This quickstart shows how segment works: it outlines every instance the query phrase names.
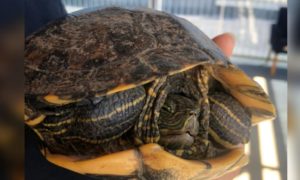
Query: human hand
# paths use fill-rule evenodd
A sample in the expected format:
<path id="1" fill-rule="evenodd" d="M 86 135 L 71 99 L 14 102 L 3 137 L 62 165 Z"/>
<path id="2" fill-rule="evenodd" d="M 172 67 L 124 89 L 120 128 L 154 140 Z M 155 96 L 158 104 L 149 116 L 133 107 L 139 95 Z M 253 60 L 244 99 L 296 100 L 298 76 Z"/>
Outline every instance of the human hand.
<path id="1" fill-rule="evenodd" d="M 214 38 L 213 39 L 213 40 L 218 46 L 227 57 L 230 57 L 232 54 L 235 44 L 235 39 L 233 35 L 229 33 L 225 33 L 220 35 L 219 35 Z"/>
<path id="2" fill-rule="evenodd" d="M 213 40 L 227 57 L 233 56 L 232 55 L 232 53 L 234 48 L 235 42 L 234 36 L 233 35 L 228 33 L 224 33 L 224 34 L 219 35 L 214 38 L 213 39 Z M 217 179 L 214 180 L 231 180 L 235 177 L 240 173 L 240 169 L 238 169 Z"/>

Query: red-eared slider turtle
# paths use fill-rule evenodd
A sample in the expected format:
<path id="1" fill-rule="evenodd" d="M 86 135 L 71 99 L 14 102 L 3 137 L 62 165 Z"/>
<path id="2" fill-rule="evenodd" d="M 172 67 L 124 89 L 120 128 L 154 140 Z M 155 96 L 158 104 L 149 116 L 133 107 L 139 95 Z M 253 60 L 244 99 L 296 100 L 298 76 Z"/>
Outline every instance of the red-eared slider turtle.
<path id="1" fill-rule="evenodd" d="M 51 162 L 77 172 L 98 177 L 142 178 L 151 179 L 193 179 L 217 177 L 245 164 L 246 159 L 238 145 L 248 143 L 251 126 L 261 121 L 275 118 L 274 107 L 263 89 L 227 59 L 213 42 L 193 25 L 183 19 L 160 12 L 147 10 L 130 10 L 118 8 L 108 8 L 59 20 L 34 34 L 26 40 L 25 63 L 25 121 L 38 135 L 47 149 L 45 156 Z"/>

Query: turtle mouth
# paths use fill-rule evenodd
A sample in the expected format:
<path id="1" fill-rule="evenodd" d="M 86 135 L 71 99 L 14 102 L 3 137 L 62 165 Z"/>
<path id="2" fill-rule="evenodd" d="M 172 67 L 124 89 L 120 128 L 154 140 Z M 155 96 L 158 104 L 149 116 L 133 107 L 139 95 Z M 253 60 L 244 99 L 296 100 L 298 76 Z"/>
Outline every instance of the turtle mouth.
<path id="1" fill-rule="evenodd" d="M 163 138 L 176 138 L 174 139 L 178 138 L 180 139 L 182 137 L 190 138 L 194 138 L 196 137 L 198 133 L 195 132 L 191 130 L 187 130 L 183 132 L 177 132 L 165 134 L 164 133 Z"/>
<path id="2" fill-rule="evenodd" d="M 181 147 L 184 146 L 191 146 L 194 142 L 195 139 L 194 136 L 187 132 L 185 133 L 179 134 L 167 135 L 160 138 L 159 143 L 160 144 L 166 147 L 168 147 L 172 149 L 176 149 Z"/>
<path id="3" fill-rule="evenodd" d="M 194 115 L 192 115 L 186 120 L 186 124 L 185 125 L 182 129 L 178 130 L 174 130 L 162 131 L 161 133 L 161 137 L 159 141 L 159 144 L 169 147 L 176 148 L 184 146 L 190 146 L 194 143 L 196 138 L 194 138 L 198 135 L 199 129 L 198 116 Z"/>
<path id="4" fill-rule="evenodd" d="M 167 128 L 165 127 L 160 129 L 160 132 L 162 136 L 172 136 L 188 134 L 191 136 L 195 136 L 198 134 L 199 130 L 199 128 L 198 115 L 194 114 L 192 115 L 191 115 L 187 118 L 182 118 L 185 120 L 177 120 L 183 122 L 184 122 L 182 126 L 183 127 L 171 128 Z"/>

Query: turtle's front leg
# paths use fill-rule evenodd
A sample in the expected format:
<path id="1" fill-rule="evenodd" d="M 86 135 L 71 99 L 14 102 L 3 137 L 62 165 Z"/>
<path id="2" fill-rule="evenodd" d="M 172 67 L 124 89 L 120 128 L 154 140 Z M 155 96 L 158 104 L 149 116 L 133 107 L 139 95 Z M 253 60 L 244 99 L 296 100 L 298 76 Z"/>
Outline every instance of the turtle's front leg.
<path id="1" fill-rule="evenodd" d="M 207 147 L 208 143 L 208 136 L 209 122 L 210 108 L 208 96 L 208 89 L 209 91 L 208 85 L 209 75 L 207 70 L 203 68 L 198 71 L 197 70 L 197 75 L 198 87 L 200 92 L 202 96 L 203 97 L 199 99 L 199 101 L 201 109 L 201 114 L 199 117 L 199 122 L 200 126 L 199 131 L 199 135 Z"/>
<path id="2" fill-rule="evenodd" d="M 158 125 L 159 110 L 163 104 L 164 100 L 165 99 L 167 95 L 166 90 L 164 87 L 167 78 L 163 76 L 163 78 L 158 79 L 153 83 L 149 89 L 148 89 L 146 102 L 141 113 L 137 122 L 134 128 L 135 134 L 135 143 L 140 145 L 141 144 L 153 143 L 157 143 L 160 137 Z"/>

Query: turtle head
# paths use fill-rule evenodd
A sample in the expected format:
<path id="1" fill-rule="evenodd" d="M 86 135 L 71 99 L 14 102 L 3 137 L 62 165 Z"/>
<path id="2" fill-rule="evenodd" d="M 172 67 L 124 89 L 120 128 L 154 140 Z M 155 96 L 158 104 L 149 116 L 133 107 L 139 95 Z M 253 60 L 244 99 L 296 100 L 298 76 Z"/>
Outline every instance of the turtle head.
<path id="1" fill-rule="evenodd" d="M 173 150 L 180 149 L 186 146 L 191 146 L 194 141 L 194 137 L 198 134 L 199 130 L 199 126 L 198 117 L 200 113 L 200 109 L 199 104 L 197 101 L 182 94 L 176 94 L 170 93 L 167 97 L 165 102 L 160 111 L 159 121 L 158 126 L 159 124 L 160 138 L 159 143 L 165 147 Z"/>

